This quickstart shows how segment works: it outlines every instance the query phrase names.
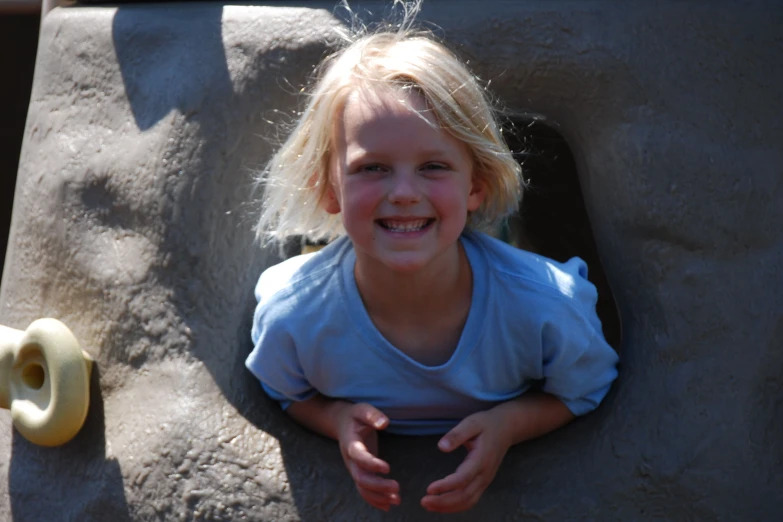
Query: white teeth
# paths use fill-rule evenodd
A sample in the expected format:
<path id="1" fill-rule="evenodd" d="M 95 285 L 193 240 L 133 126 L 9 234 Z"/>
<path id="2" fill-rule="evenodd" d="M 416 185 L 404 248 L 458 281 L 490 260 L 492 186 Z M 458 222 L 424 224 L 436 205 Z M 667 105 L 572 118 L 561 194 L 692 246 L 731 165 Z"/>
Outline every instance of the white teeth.
<path id="1" fill-rule="evenodd" d="M 428 224 L 429 220 L 427 219 L 419 219 L 421 220 L 409 221 L 381 220 L 381 224 L 387 229 L 393 232 L 413 232 L 421 230 Z"/>

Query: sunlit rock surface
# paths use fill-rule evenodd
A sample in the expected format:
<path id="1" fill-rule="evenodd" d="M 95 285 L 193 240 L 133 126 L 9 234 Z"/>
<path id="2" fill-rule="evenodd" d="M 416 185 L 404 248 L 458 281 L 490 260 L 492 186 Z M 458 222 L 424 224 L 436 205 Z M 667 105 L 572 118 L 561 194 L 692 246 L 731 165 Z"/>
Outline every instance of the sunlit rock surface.
<path id="1" fill-rule="evenodd" d="M 0 521 L 297 520 L 434 520 L 417 505 L 428 483 L 454 470 L 461 456 L 440 456 L 432 438 L 383 437 L 382 451 L 402 485 L 403 505 L 387 516 L 364 505 L 342 465 L 336 444 L 297 427 L 266 399 L 242 363 L 248 351 L 252 288 L 259 272 L 279 258 L 252 243 L 253 199 L 252 171 L 266 160 L 313 66 L 337 41 L 332 3 L 302 1 L 295 7 L 228 7 L 208 3 L 55 9 L 43 24 L 0 297 L 0 324 L 23 330 L 35 318 L 50 316 L 66 322 L 97 362 L 86 428 L 71 442 L 57 449 L 33 446 L 12 430 L 7 411 L 0 412 Z M 570 142 L 598 249 L 622 318 L 621 377 L 600 410 L 548 437 L 513 448 L 488 492 L 473 510 L 443 520 L 779 520 L 783 509 L 783 297 L 782 98 L 783 14 L 776 2 L 428 2 L 420 18 L 433 21 L 512 113 L 540 113 Z M 362 3 L 378 15 L 384 4 Z"/>

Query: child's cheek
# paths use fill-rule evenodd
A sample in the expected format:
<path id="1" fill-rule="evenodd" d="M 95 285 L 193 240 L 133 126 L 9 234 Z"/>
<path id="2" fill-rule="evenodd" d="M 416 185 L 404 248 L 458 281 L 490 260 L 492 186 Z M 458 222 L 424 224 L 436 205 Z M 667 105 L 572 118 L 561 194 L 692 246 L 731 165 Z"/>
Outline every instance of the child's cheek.
<path id="1" fill-rule="evenodd" d="M 343 212 L 346 218 L 357 219 L 366 219 L 373 220 L 376 209 L 383 199 L 383 188 L 380 183 L 369 180 L 356 179 L 346 183 L 344 194 L 344 199 Z"/>
<path id="2" fill-rule="evenodd" d="M 364 201 L 375 201 L 383 199 L 384 191 L 384 185 L 383 180 L 369 179 L 358 177 L 346 184 L 346 192 L 354 198 L 357 202 Z"/>
<path id="3" fill-rule="evenodd" d="M 439 212 L 444 214 L 454 212 L 460 214 L 466 209 L 467 203 L 467 193 L 463 190 L 456 183 L 448 182 L 443 182 L 439 183 L 434 183 L 429 186 L 428 197 L 432 205 L 436 207 Z"/>

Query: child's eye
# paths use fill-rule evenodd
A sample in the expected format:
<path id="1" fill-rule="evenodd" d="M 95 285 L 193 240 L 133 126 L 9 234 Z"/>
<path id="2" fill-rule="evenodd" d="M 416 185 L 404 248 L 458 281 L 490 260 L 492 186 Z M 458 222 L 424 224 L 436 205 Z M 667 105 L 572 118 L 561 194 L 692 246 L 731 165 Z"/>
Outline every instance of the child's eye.
<path id="1" fill-rule="evenodd" d="M 384 172 L 386 170 L 382 165 L 378 164 L 368 164 L 366 165 L 361 165 L 357 170 L 357 172 L 377 173 Z"/>
<path id="2" fill-rule="evenodd" d="M 444 170 L 448 168 L 448 166 L 442 163 L 428 163 L 423 166 L 423 170 Z"/>
<path id="3" fill-rule="evenodd" d="M 433 176 L 438 177 L 445 174 L 449 171 L 449 166 L 443 163 L 437 162 L 432 163 L 428 163 L 422 166 L 420 170 L 423 174 L 423 175 L 431 177 Z"/>

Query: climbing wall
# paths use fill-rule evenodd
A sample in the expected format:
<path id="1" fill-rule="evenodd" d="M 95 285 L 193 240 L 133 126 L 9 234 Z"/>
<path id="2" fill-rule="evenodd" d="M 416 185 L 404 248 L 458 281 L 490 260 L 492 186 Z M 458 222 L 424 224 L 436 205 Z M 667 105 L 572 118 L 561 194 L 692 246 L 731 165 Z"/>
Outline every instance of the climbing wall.
<path id="1" fill-rule="evenodd" d="M 312 67 L 338 41 L 334 29 L 343 25 L 331 2 L 298 2 L 266 6 L 226 6 L 211 3 L 57 8 L 42 25 L 0 296 L 0 324 L 21 330 L 38 317 L 55 317 L 66 323 L 96 361 L 91 384 L 91 404 L 85 427 L 70 443 L 52 449 L 33 445 L 12 429 L 9 413 L 0 410 L 0 521 L 303 520 L 436 520 L 417 505 L 428 483 L 453 471 L 463 455 L 440 455 L 432 438 L 382 437 L 381 450 L 402 486 L 403 505 L 386 515 L 363 504 L 342 465 L 336 444 L 294 425 L 263 394 L 242 363 L 251 348 L 249 334 L 253 284 L 261 270 L 279 258 L 253 244 L 251 228 L 257 203 L 251 177 L 284 133 Z M 620 378 L 599 410 L 546 437 L 513 448 L 490 489 L 474 509 L 443 520 L 779 520 L 783 512 L 783 297 L 783 126 L 782 9 L 777 2 L 583 1 L 469 2 L 428 0 L 420 18 L 431 21 L 513 114 L 535 114 L 563 136 L 572 150 L 598 251 L 622 321 Z M 388 3 L 362 2 L 377 17 Z"/>

